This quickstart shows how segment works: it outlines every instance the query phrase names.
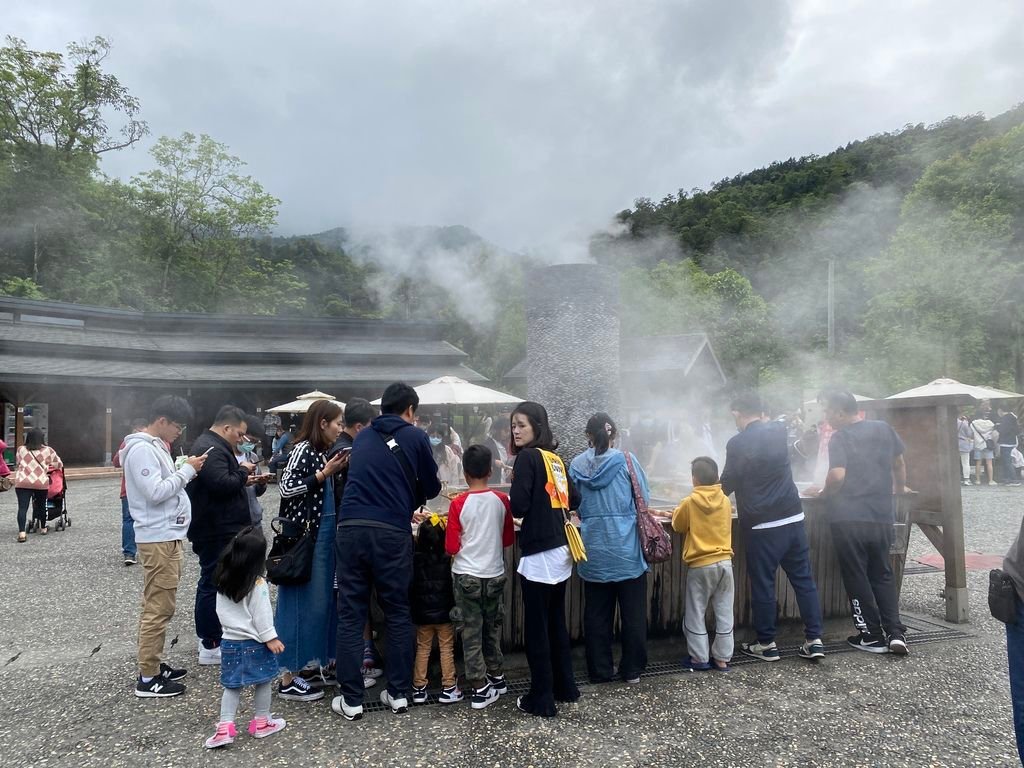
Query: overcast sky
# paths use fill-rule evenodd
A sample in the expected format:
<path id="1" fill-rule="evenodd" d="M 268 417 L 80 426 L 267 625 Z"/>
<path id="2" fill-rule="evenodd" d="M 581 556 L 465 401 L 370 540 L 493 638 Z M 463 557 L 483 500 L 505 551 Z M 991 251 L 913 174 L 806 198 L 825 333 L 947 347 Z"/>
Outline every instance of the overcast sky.
<path id="1" fill-rule="evenodd" d="M 31 48 L 61 50 L 67 42 L 103 34 L 114 42 L 108 66 L 139 99 L 153 136 L 208 132 L 248 163 L 250 172 L 281 201 L 279 232 L 308 233 L 335 226 L 378 227 L 393 224 L 464 224 L 507 248 L 556 248 L 600 227 L 638 196 L 657 198 L 796 155 L 828 152 L 846 142 L 913 123 L 978 112 L 995 115 L 1024 100 L 1024 4 L 1017 0 L 793 0 L 662 1 L 546 0 L 315 1 L 215 0 L 5 0 L 0 31 L 24 38 Z M 105 171 L 126 177 L 149 166 L 145 147 L 106 158 Z"/>

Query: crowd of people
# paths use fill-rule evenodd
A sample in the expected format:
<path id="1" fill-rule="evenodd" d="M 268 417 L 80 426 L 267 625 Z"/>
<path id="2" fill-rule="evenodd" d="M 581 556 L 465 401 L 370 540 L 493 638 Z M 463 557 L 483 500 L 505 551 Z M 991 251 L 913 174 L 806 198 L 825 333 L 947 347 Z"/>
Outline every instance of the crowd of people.
<path id="1" fill-rule="evenodd" d="M 971 416 L 965 412 L 958 415 L 957 426 L 958 447 L 961 463 L 961 481 L 964 486 L 981 485 L 983 476 L 987 485 L 1002 485 L 1021 486 L 1020 473 L 1024 465 L 1024 456 L 1018 443 L 1022 437 L 1018 419 L 1008 405 L 1001 404 L 994 410 L 988 400 L 981 402 Z"/>
<path id="2" fill-rule="evenodd" d="M 514 408 L 506 424 L 483 424 L 482 440 L 465 446 L 449 427 L 417 422 L 418 396 L 413 388 L 398 382 L 385 390 L 379 412 L 363 400 L 313 402 L 294 438 L 280 477 L 281 504 L 274 531 L 290 526 L 305 538 L 306 577 L 279 582 L 275 605 L 267 581 L 267 550 L 256 499 L 266 482 L 251 454 L 263 423 L 228 405 L 176 461 L 169 450 L 193 417 L 185 400 L 161 396 L 118 452 L 133 539 L 130 547 L 144 569 L 135 694 L 146 699 L 184 694 L 186 671 L 164 659 L 165 633 L 175 609 L 186 540 L 200 561 L 194 616 L 200 665 L 219 665 L 224 690 L 216 729 L 205 745 L 213 749 L 233 742 L 241 689 L 255 688 L 251 736 L 267 737 L 287 725 L 271 713 L 272 697 L 313 702 L 337 685 L 331 709 L 349 721 L 362 718 L 365 695 L 383 673 L 371 630 L 384 631 L 386 685 L 378 697 L 395 714 L 427 700 L 429 660 L 436 640 L 440 655 L 442 705 L 465 701 L 482 710 L 508 691 L 500 638 L 507 578 L 503 551 L 518 535 L 520 588 L 530 688 L 515 704 L 524 713 L 548 718 L 581 696 L 572 667 L 565 611 L 565 588 L 575 566 L 584 585 L 584 632 L 589 681 L 639 683 L 647 664 L 646 593 L 649 564 L 641 547 L 636 497 L 651 497 L 645 470 L 635 455 L 618 447 L 619 431 L 610 414 L 596 413 L 584 427 L 590 448 L 565 464 L 543 405 L 527 401 Z M 810 660 L 824 657 L 821 613 L 784 426 L 766 419 L 758 396 L 738 396 L 730 407 L 738 432 L 726 445 L 724 469 L 709 455 L 690 460 L 693 490 L 674 510 L 671 526 L 683 536 L 682 556 L 688 567 L 685 620 L 686 670 L 728 672 L 733 653 L 732 505 L 727 497 L 734 493 L 751 585 L 754 637 L 738 650 L 762 661 L 777 662 L 775 577 L 781 566 L 797 595 L 806 634 L 797 654 Z M 851 394 L 837 391 L 824 394 L 825 411 L 834 427 L 829 475 L 821 493 L 828 501 L 834 539 L 857 633 L 847 641 L 860 651 L 907 654 L 889 562 L 893 492 L 905 484 L 902 443 L 887 423 L 861 420 Z M 446 515 L 426 512 L 425 504 L 457 479 L 469 489 L 454 496 Z M 575 557 L 566 531 L 578 524 L 586 558 Z M 466 691 L 459 687 L 454 648 L 461 633 Z M 615 664 L 613 634 L 616 612 L 621 620 L 621 655 Z M 508 494 L 488 483 L 509 472 Z M 709 606 L 714 619 L 712 640 L 703 617 Z"/>

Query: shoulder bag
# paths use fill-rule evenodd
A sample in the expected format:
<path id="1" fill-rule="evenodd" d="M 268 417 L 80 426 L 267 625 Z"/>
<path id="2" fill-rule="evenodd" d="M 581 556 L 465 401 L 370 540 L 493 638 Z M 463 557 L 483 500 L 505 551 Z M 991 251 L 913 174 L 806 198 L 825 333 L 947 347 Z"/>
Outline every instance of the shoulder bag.
<path id="1" fill-rule="evenodd" d="M 270 551 L 267 558 L 266 569 L 267 580 L 278 586 L 297 586 L 310 582 L 313 558 L 319 526 L 319 519 L 314 524 L 313 503 L 313 491 L 307 491 L 304 518 L 298 521 L 278 516 L 271 521 L 271 527 L 275 534 Z"/>
<path id="2" fill-rule="evenodd" d="M 642 552 L 645 559 L 650 565 L 667 561 L 672 556 L 672 543 L 671 538 L 661 523 L 654 519 L 649 511 L 640 486 L 630 453 L 626 450 L 624 454 L 632 488 L 632 492 L 637 514 L 637 527 Z"/>
<path id="3" fill-rule="evenodd" d="M 1015 625 L 1017 621 L 1017 606 L 1018 598 L 1012 578 L 1003 569 L 992 569 L 990 573 L 988 599 L 991 614 L 994 618 L 1008 625 Z"/>

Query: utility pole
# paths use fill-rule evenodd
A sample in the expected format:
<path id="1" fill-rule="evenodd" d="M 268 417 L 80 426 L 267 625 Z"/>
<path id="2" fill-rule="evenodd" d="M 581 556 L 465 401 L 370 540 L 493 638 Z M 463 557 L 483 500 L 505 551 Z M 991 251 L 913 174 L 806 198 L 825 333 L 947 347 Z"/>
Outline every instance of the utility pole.
<path id="1" fill-rule="evenodd" d="M 835 357 L 835 264 L 835 258 L 828 258 L 827 309 L 827 348 L 829 357 Z"/>

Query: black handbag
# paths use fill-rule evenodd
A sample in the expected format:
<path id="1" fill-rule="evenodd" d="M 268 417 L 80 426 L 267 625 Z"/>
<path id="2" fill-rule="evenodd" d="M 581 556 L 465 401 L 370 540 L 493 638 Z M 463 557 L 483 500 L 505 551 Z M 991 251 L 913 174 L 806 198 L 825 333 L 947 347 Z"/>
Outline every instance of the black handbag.
<path id="1" fill-rule="evenodd" d="M 275 533 L 266 565 L 266 579 L 277 586 L 296 586 L 308 583 L 311 577 L 312 565 L 318 531 L 320 523 L 312 524 L 312 493 L 308 491 L 305 520 L 301 522 L 291 520 L 279 516 L 272 519 L 271 526 Z"/>
<path id="2" fill-rule="evenodd" d="M 1017 604 L 1018 598 L 1012 578 L 1001 569 L 992 569 L 990 573 L 988 599 L 991 615 L 1001 622 L 1012 625 L 1017 624 Z"/>

